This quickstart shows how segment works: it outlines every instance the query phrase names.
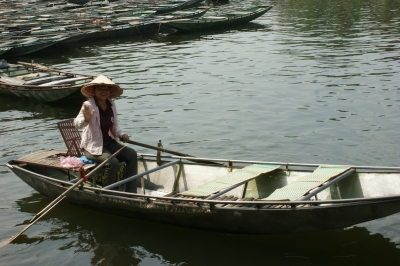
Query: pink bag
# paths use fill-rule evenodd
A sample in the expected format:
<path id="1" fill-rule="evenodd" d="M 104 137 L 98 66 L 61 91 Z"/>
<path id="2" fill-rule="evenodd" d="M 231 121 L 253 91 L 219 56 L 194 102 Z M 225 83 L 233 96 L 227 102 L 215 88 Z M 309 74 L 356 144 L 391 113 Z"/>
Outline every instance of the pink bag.
<path id="1" fill-rule="evenodd" d="M 77 157 L 73 157 L 70 156 L 66 157 L 60 157 L 60 163 L 63 168 L 81 168 L 79 167 L 83 166 L 83 162 Z"/>

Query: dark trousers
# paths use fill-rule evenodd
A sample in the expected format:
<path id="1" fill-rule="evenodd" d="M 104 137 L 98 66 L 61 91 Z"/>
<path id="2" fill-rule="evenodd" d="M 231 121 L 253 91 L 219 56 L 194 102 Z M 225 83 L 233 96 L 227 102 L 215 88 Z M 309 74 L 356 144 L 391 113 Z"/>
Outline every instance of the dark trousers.
<path id="1" fill-rule="evenodd" d="M 126 166 L 125 177 L 126 178 L 133 176 L 137 174 L 137 154 L 135 150 L 126 146 L 117 156 L 113 158 L 105 165 L 104 180 L 103 187 L 107 186 L 112 184 L 116 182 L 119 165 L 120 162 L 125 162 Z M 107 142 L 103 143 L 103 150 L 101 155 L 93 155 L 85 150 L 84 154 L 87 158 L 96 162 L 101 163 L 122 147 L 124 146 L 114 140 L 112 140 Z M 131 192 L 136 193 L 137 189 L 136 180 L 126 183 L 125 192 Z"/>

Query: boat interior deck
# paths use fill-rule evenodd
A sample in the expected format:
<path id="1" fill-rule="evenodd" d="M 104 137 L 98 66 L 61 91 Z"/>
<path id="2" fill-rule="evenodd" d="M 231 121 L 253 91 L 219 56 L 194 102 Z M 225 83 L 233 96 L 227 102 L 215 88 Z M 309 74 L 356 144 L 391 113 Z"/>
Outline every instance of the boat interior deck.
<path id="1" fill-rule="evenodd" d="M 86 75 L 78 75 L 74 73 L 64 72 L 60 70 L 47 69 L 44 67 L 38 67 L 35 65 L 30 65 L 29 63 L 19 62 L 22 64 L 10 64 L 9 63 L 10 67 L 0 69 L 0 76 L 4 76 L 10 78 L 10 81 L 15 81 L 15 84 L 22 85 L 37 85 L 48 86 L 57 85 L 63 83 L 72 83 L 76 84 L 80 83 L 84 83 L 93 77 Z"/>
<path id="2" fill-rule="evenodd" d="M 160 202 L 198 206 L 203 206 L 209 208 L 248 208 L 265 209 L 306 208 L 329 203 L 320 203 L 325 200 L 345 199 L 397 195 L 398 191 L 397 187 L 391 184 L 400 184 L 400 172 L 389 172 L 384 174 L 373 172 L 355 172 L 356 167 L 325 165 L 317 167 L 314 171 L 288 171 L 284 168 L 271 164 L 253 164 L 245 167 L 231 168 L 226 166 L 204 165 L 193 163 L 184 163 L 179 160 L 175 161 L 163 161 L 158 166 L 155 158 L 139 155 L 139 173 L 143 175 L 138 179 L 138 193 L 134 195 L 119 190 L 120 185 L 115 188 L 103 188 L 92 182 L 85 183 L 85 188 L 94 193 L 103 193 L 132 198 L 149 202 Z M 66 152 L 58 150 L 45 150 L 26 155 L 13 161 L 18 165 L 36 173 L 65 182 L 72 181 L 78 177 L 73 171 L 60 167 L 60 156 L 66 156 Z M 168 164 L 170 165 L 157 171 L 156 167 L 161 167 Z M 318 194 L 318 199 L 311 198 Z M 304 204 L 304 200 L 310 203 Z"/>
<path id="3" fill-rule="evenodd" d="M 280 167 L 275 165 L 261 164 L 254 164 L 238 170 L 227 174 L 223 176 L 212 181 L 197 187 L 190 189 L 180 193 L 179 194 L 183 196 L 195 197 L 204 198 L 208 197 L 221 191 L 225 192 L 238 186 L 244 184 L 244 183 L 261 175 L 275 170 Z"/>
<path id="4" fill-rule="evenodd" d="M 301 177 L 294 182 L 289 184 L 284 187 L 277 189 L 269 196 L 262 200 L 289 200 L 291 201 L 300 199 L 306 195 L 312 190 L 323 185 L 323 184 L 336 178 L 344 174 L 349 175 L 354 171 L 351 167 L 335 166 L 324 166 L 322 165 L 313 172 L 305 176 Z"/>
<path id="5" fill-rule="evenodd" d="M 34 165 L 43 166 L 54 168 L 62 168 L 60 164 L 60 160 L 59 158 L 60 156 L 64 156 L 66 155 L 65 151 L 55 150 L 43 150 L 45 151 L 40 151 L 26 155 L 22 157 L 15 160 L 15 162 L 22 163 L 30 164 Z"/>
<path id="6" fill-rule="evenodd" d="M 27 164 L 37 166 L 42 166 L 57 169 L 68 171 L 75 171 L 78 169 L 72 168 L 66 168 L 61 166 L 60 159 L 62 157 L 66 157 L 67 155 L 68 154 L 64 151 L 58 150 L 42 150 L 44 151 L 40 151 L 29 154 L 15 160 L 13 161 L 20 164 Z M 86 171 L 88 171 L 94 167 L 94 164 L 84 164 L 83 167 Z"/>

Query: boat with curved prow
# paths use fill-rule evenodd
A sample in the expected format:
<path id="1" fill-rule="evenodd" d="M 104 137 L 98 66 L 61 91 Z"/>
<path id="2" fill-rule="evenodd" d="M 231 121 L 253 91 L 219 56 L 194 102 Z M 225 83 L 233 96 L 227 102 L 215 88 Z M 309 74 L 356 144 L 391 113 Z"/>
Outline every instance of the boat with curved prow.
<path id="1" fill-rule="evenodd" d="M 85 185 L 66 194 L 65 200 L 69 203 L 108 213 L 177 226 L 231 233 L 248 234 L 284 234 L 341 228 L 376 219 L 400 212 L 400 187 L 393 185 L 400 183 L 400 167 L 387 167 L 328 165 L 200 158 L 191 157 L 139 154 L 139 174 L 125 179 L 106 187 L 101 187 L 98 182 L 89 180 Z M 75 171 L 60 167 L 60 156 L 66 156 L 66 151 L 46 150 L 33 153 L 7 163 L 8 167 L 27 184 L 39 192 L 51 198 L 56 198 L 79 180 Z M 137 179 L 138 193 L 127 193 L 118 189 L 128 182 Z"/>
<path id="2" fill-rule="evenodd" d="M 53 69 L 37 64 L 32 63 L 18 62 L 18 64 L 8 64 L 10 67 L 0 68 L 0 94 L 8 96 L 17 97 L 23 99 L 41 102 L 50 102 L 62 99 L 76 92 L 86 83 L 92 81 L 95 77 L 94 75 L 80 74 Z"/>
<path id="3" fill-rule="evenodd" d="M 254 20 L 268 12 L 273 6 L 258 6 L 242 10 L 232 11 L 215 15 L 205 15 L 199 18 L 187 19 L 180 19 L 164 21 L 163 26 L 180 31 L 200 31 L 210 29 L 216 29 L 230 27 L 247 23 Z"/>

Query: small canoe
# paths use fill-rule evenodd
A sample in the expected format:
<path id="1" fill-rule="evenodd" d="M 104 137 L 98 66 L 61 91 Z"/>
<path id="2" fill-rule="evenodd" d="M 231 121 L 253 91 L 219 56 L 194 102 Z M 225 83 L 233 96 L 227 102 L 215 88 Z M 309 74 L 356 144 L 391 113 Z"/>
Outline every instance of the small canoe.
<path id="1" fill-rule="evenodd" d="M 35 37 L 13 38 L 8 46 L 12 48 L 7 50 L 4 54 L 5 57 L 20 56 L 30 54 L 49 47 L 54 45 L 57 43 L 61 42 L 70 36 L 64 35 L 49 35 L 47 36 Z"/>
<path id="2" fill-rule="evenodd" d="M 43 102 L 50 102 L 62 99 L 78 91 L 85 83 L 89 82 L 96 77 L 92 75 L 80 74 L 47 68 L 41 65 L 21 62 L 17 64 L 9 64 L 10 68 L 4 68 L 0 69 L 0 94 L 10 96 L 17 97 L 28 100 Z"/>
<path id="3" fill-rule="evenodd" d="M 213 231 L 244 234 L 285 234 L 347 227 L 400 212 L 400 187 L 393 185 L 400 183 L 400 167 L 383 167 L 340 165 L 326 165 L 238 160 L 233 160 L 139 154 L 138 159 L 139 174 L 119 181 L 107 187 L 100 187 L 98 181 L 89 181 L 79 189 L 68 192 L 65 200 L 72 204 L 108 213 L 178 226 Z M 33 153 L 7 163 L 8 167 L 21 179 L 37 191 L 51 198 L 56 198 L 74 184 L 78 180 L 76 172 L 60 167 L 60 156 L 66 156 L 65 151 L 46 150 Z M 120 189 L 124 183 L 137 180 L 137 193 L 128 193 Z"/>
<path id="4" fill-rule="evenodd" d="M 258 18 L 263 15 L 270 10 L 273 6 L 256 6 L 248 9 L 236 11 L 232 11 L 225 13 L 212 16 L 204 16 L 200 18 L 190 19 L 180 19 L 164 21 L 163 24 L 164 26 L 180 31 L 197 31 L 211 29 L 216 29 L 230 27 L 247 23 Z"/>
<path id="5" fill-rule="evenodd" d="M 208 8 L 194 8 L 192 9 L 187 9 L 184 11 L 177 11 L 166 14 L 159 15 L 153 11 L 145 10 L 139 11 L 123 16 L 122 15 L 112 19 L 109 23 L 104 23 L 104 21 L 100 21 L 98 25 L 91 27 L 84 26 L 80 28 L 79 33 L 75 36 L 81 40 L 113 39 L 114 38 L 130 37 L 132 36 L 161 33 L 161 30 L 165 31 L 165 28 L 160 28 L 160 22 L 164 20 L 183 18 L 190 18 L 202 16 L 207 12 Z M 70 42 L 71 38 L 60 42 L 60 44 Z M 167 32 L 175 32 L 175 30 L 167 29 Z M 76 39 L 71 37 L 74 41 Z"/>

